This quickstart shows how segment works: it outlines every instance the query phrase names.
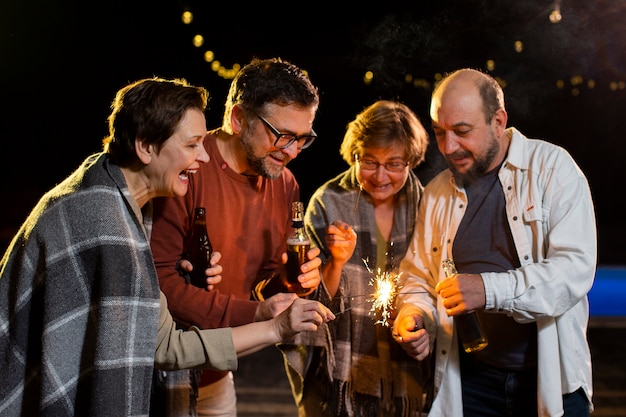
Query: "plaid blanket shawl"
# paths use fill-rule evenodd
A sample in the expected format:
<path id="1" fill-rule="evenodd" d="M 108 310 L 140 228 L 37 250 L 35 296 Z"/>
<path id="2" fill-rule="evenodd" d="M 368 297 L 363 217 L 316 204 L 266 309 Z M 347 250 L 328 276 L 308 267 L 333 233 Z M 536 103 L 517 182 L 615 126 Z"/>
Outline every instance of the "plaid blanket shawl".
<path id="1" fill-rule="evenodd" d="M 321 285 L 316 297 L 335 312 L 352 307 L 314 334 L 300 334 L 293 345 L 283 344 L 279 346 L 285 357 L 286 367 L 296 402 L 301 401 L 304 385 L 315 384 L 319 387 L 326 387 L 327 415 L 340 416 L 415 416 L 422 403 L 421 364 L 408 356 L 392 338 L 389 328 L 376 323 L 371 311 L 372 303 L 367 301 L 374 289 L 369 285 L 373 275 L 366 268 L 363 259 L 375 271 L 377 263 L 377 229 L 373 204 L 369 196 L 359 192 L 355 170 L 353 166 L 319 188 L 313 195 L 307 209 L 305 224 L 309 236 L 322 251 L 321 257 L 325 261 L 329 253 L 325 244 L 326 227 L 335 220 L 342 220 L 352 225 L 358 236 L 355 252 L 343 269 L 339 290 L 332 300 Z M 411 172 L 405 186 L 398 194 L 398 200 L 391 237 L 396 267 L 404 255 L 415 226 L 417 208 L 423 187 L 416 175 Z M 314 345 L 320 352 L 319 364 L 310 364 Z M 307 373 L 308 366 L 320 366 L 315 371 Z M 306 380 L 314 375 L 324 381 Z"/>
<path id="2" fill-rule="evenodd" d="M 15 237 L 0 263 L 0 409 L 1 416 L 148 416 L 159 311 L 159 288 L 149 245 L 150 215 L 144 217 L 129 193 L 121 169 L 109 162 L 107 154 L 96 154 L 86 159 L 74 173 L 42 197 Z"/>

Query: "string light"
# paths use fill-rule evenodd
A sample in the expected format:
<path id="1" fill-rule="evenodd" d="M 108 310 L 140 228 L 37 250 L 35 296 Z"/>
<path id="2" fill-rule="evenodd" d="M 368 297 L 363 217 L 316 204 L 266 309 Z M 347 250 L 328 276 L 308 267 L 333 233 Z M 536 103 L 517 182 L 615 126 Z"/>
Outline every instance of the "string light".
<path id="1" fill-rule="evenodd" d="M 188 10 L 184 10 L 182 14 L 181 19 L 182 20 L 184 24 L 191 24 L 191 23 L 193 20 L 193 16 L 192 12 Z"/>
<path id="2" fill-rule="evenodd" d="M 560 0 L 556 0 L 554 4 L 553 9 L 550 14 L 549 17 L 550 22 L 554 24 L 559 23 L 562 19 L 561 11 L 560 6 Z"/>
<path id="3" fill-rule="evenodd" d="M 217 58 L 215 51 L 209 49 L 205 49 L 202 54 L 204 61 L 210 64 L 211 70 L 220 77 L 226 79 L 233 79 L 242 66 L 238 63 L 234 63 L 230 68 L 225 67 Z M 423 78 L 417 78 L 408 73 L 404 75 L 405 83 L 414 88 L 429 91 L 438 84 L 442 77 L 441 73 L 434 73 L 432 82 Z M 561 13 L 561 4 L 562 0 L 555 0 L 551 8 L 549 15 L 549 21 L 554 24 L 560 23 L 563 17 Z M 193 13 L 189 7 L 185 7 L 181 15 L 181 21 L 186 25 L 190 25 L 196 20 Z M 622 79 L 609 82 L 608 89 L 613 92 L 625 90 L 625 83 Z M 192 37 L 192 42 L 195 47 L 200 48 L 205 47 L 205 41 L 204 37 L 201 33 L 197 33 Z M 374 84 L 375 76 L 372 71 L 367 71 L 362 78 L 363 84 L 368 86 Z M 514 51 L 521 54 L 524 50 L 524 45 L 523 40 L 519 39 L 514 41 Z M 485 69 L 490 72 L 494 71 L 496 66 L 496 60 L 490 59 L 485 62 Z M 576 96 L 580 93 L 580 87 L 585 86 L 582 82 L 577 82 L 577 84 L 573 85 L 572 94 Z M 590 79 L 586 81 L 586 89 L 594 89 L 596 86 L 596 82 Z M 557 80 L 555 84 L 558 89 L 564 89 L 565 83 L 561 80 Z M 497 80 L 504 88 L 506 81 L 502 79 Z"/>
<path id="4" fill-rule="evenodd" d="M 364 84 L 368 85 L 372 82 L 374 75 L 372 71 L 367 71 L 364 76 L 363 79 Z"/>
<path id="5" fill-rule="evenodd" d="M 221 65 L 220 61 L 216 59 L 214 51 L 210 50 L 205 50 L 203 56 L 205 62 L 209 63 L 212 71 L 222 78 L 227 79 L 233 79 L 242 66 L 236 62 L 231 68 L 227 68 Z M 184 24 L 188 25 L 192 23 L 194 19 L 193 14 L 190 9 L 186 8 L 181 15 L 181 19 Z M 192 42 L 195 47 L 200 48 L 204 46 L 204 36 L 198 33 L 193 37 Z"/>

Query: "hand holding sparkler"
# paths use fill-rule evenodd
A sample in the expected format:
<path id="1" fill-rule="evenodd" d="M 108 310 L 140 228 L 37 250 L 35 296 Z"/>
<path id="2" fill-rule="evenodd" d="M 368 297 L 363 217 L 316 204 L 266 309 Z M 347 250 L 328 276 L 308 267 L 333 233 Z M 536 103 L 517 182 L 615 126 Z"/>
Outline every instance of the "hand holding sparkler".
<path id="1" fill-rule="evenodd" d="M 371 279 L 369 285 L 374 287 L 374 290 L 368 301 L 372 302 L 371 313 L 379 313 L 378 320 L 374 323 L 389 327 L 394 307 L 396 297 L 400 289 L 399 280 L 401 273 L 398 273 L 393 270 L 389 270 L 383 271 L 380 267 L 374 272 L 370 267 L 367 259 L 362 259 L 368 271 L 373 274 Z M 422 290 L 417 293 L 422 293 Z"/>
<path id="2" fill-rule="evenodd" d="M 325 243 L 329 254 L 328 260 L 323 266 L 322 273 L 325 285 L 329 293 L 333 295 L 337 292 L 341 276 L 341 272 L 344 266 L 352 256 L 356 247 L 357 235 L 353 228 L 348 224 L 340 220 L 334 220 L 326 229 Z"/>
<path id="3" fill-rule="evenodd" d="M 352 226 L 340 220 L 336 220 L 326 227 L 326 231 L 325 242 L 331 256 L 342 266 L 348 261 L 354 252 L 356 245 L 357 235 Z"/>
<path id="4" fill-rule="evenodd" d="M 381 324 L 384 326 L 389 326 L 389 321 L 392 317 L 393 306 L 399 289 L 398 282 L 399 274 L 395 272 L 382 271 L 379 267 L 376 273 L 371 270 L 366 259 L 362 259 L 368 271 L 373 274 L 372 278 L 368 284 L 374 288 L 372 294 L 362 294 L 337 297 L 336 298 L 348 299 L 353 300 L 357 298 L 367 298 L 363 301 L 356 303 L 367 302 L 373 303 L 370 312 L 375 314 L 376 319 L 375 324 Z M 351 306 L 335 313 L 337 315 L 349 310 L 353 307 Z"/>
<path id="5" fill-rule="evenodd" d="M 401 274 L 391 270 L 383 271 L 380 267 L 374 272 L 370 267 L 367 259 L 362 259 L 366 268 L 372 275 L 369 285 L 375 288 L 371 294 L 362 294 L 338 297 L 335 298 L 352 299 L 363 297 L 368 297 L 365 301 L 373 303 L 370 311 L 375 315 L 376 320 L 374 324 L 381 324 L 389 328 L 392 318 L 396 296 L 401 288 L 399 284 L 399 279 Z M 352 306 L 334 313 L 340 314 L 351 309 Z M 426 291 L 418 291 L 410 293 L 426 293 Z"/>
<path id="6" fill-rule="evenodd" d="M 400 314 L 394 324 L 392 335 L 405 351 L 410 356 L 420 361 L 426 358 L 430 353 L 430 337 L 428 333 L 424 328 L 424 323 L 419 311 L 414 308 L 405 306 L 401 309 Z"/>

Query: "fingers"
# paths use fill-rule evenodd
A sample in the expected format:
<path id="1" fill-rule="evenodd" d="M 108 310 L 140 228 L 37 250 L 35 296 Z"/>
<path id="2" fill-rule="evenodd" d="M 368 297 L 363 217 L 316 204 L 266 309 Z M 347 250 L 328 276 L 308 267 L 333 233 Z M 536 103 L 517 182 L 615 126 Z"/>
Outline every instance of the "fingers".
<path id="1" fill-rule="evenodd" d="M 441 295 L 442 292 L 449 288 L 453 286 L 454 282 L 454 278 L 446 278 L 436 284 L 435 289 L 436 292 Z"/>
<path id="2" fill-rule="evenodd" d="M 335 315 L 330 309 L 319 302 L 315 301 L 317 305 L 317 310 L 319 314 L 322 318 L 324 322 L 328 322 L 335 319 L 336 317 Z"/>
<path id="3" fill-rule="evenodd" d="M 341 263 L 346 262 L 352 255 L 356 246 L 357 235 L 353 228 L 350 225 L 339 220 L 337 220 L 327 227 L 327 231 L 325 239 L 326 244 L 330 252 L 330 256 Z"/>
<path id="4" fill-rule="evenodd" d="M 328 229 L 333 231 L 342 235 L 347 239 L 351 239 L 356 236 L 356 233 L 351 225 L 340 220 L 335 220 L 329 227 Z M 335 230 L 332 230 L 334 226 Z"/>
<path id="5" fill-rule="evenodd" d="M 292 293 L 278 293 L 274 295 L 265 300 L 264 303 L 271 304 L 271 303 L 288 301 L 290 304 L 294 300 L 298 298 L 296 294 Z"/>
<path id="6" fill-rule="evenodd" d="M 416 314 L 404 316 L 402 319 L 393 329 L 392 335 L 394 339 L 400 343 L 407 342 L 411 342 L 428 335 L 424 328 L 422 317 Z"/>
<path id="7" fill-rule="evenodd" d="M 221 255 L 218 251 L 211 254 L 211 266 L 205 270 L 206 280 L 207 285 L 206 289 L 210 291 L 213 290 L 215 285 L 219 284 L 222 280 L 221 272 L 223 271 L 223 267 L 216 263 L 221 259 Z"/>
<path id="8" fill-rule="evenodd" d="M 425 359 L 430 353 L 429 342 L 426 338 L 426 340 L 422 340 L 418 342 L 416 346 L 415 345 L 413 353 L 411 356 L 420 361 Z"/>
<path id="9" fill-rule="evenodd" d="M 337 228 L 342 230 L 346 230 L 346 231 L 351 229 L 351 225 L 341 220 L 336 220 L 332 222 L 331 225 L 336 227 Z"/>
<path id="10" fill-rule="evenodd" d="M 291 306 L 295 299 L 298 299 L 298 296 L 294 293 L 277 293 L 271 297 L 261 303 L 257 309 L 259 313 L 258 315 L 258 319 L 261 320 L 269 319 L 278 315 Z"/>
<path id="11" fill-rule="evenodd" d="M 348 224 L 338 220 L 337 220 L 331 224 L 327 227 L 327 239 L 334 243 L 342 243 L 348 242 L 348 243 L 356 241 L 357 235 L 353 228 Z"/>
<path id="12" fill-rule="evenodd" d="M 307 288 L 313 290 L 318 287 L 321 282 L 321 277 L 319 269 L 322 263 L 321 258 L 318 257 L 320 252 L 319 248 L 313 248 L 306 253 L 310 260 L 302 264 L 301 268 L 302 274 L 298 275 L 298 280 L 303 288 Z M 303 295 L 308 295 L 308 293 Z"/>
<path id="13" fill-rule="evenodd" d="M 438 283 L 435 289 L 436 291 L 442 299 L 442 304 L 446 309 L 446 314 L 449 316 L 455 316 L 468 310 L 466 301 L 459 285 L 458 275 L 454 276 L 454 277 L 446 279 Z"/>
<path id="14" fill-rule="evenodd" d="M 317 259 L 319 259 L 319 254 L 320 256 L 321 250 L 317 247 L 311 247 L 307 253 L 307 258 L 311 261 Z"/>
<path id="15" fill-rule="evenodd" d="M 317 301 L 296 297 L 286 310 L 281 313 L 272 320 L 272 324 L 277 329 L 277 333 L 283 341 L 292 339 L 298 333 L 305 331 L 315 331 L 324 323 L 336 318 L 332 311 Z"/>
<path id="16" fill-rule="evenodd" d="M 428 335 L 424 329 L 418 328 L 414 328 L 410 330 L 400 330 L 396 332 L 392 333 L 392 337 L 399 343 L 409 343 L 414 342 L 423 338 Z"/>
<path id="17" fill-rule="evenodd" d="M 306 262 L 301 265 L 301 270 L 305 273 L 312 270 L 319 268 L 321 266 L 322 262 L 318 255 L 319 255 L 319 249 L 315 248 L 316 252 L 317 250 L 317 254 L 313 257 L 309 257 L 309 261 Z M 309 253 L 313 250 L 312 248 L 312 250 L 307 253 Z"/>
<path id="18" fill-rule="evenodd" d="M 451 278 L 445 279 L 441 281 L 436 285 L 435 290 L 439 295 L 442 299 L 442 304 L 446 309 L 446 314 L 450 316 L 454 315 L 455 309 L 462 300 L 462 298 L 458 290 L 458 286 L 455 283 L 456 276 Z"/>
<path id="19" fill-rule="evenodd" d="M 310 322 L 318 326 L 325 322 L 328 322 L 335 319 L 335 316 L 331 310 L 319 302 L 314 300 L 308 300 L 299 298 L 293 301 L 293 307 L 296 308 L 301 309 L 302 313 L 302 320 L 306 322 Z"/>
<path id="20" fill-rule="evenodd" d="M 191 272 L 193 268 L 193 266 L 191 262 L 185 259 L 181 259 L 178 263 L 177 267 L 182 270 L 187 272 Z"/>
<path id="21" fill-rule="evenodd" d="M 223 268 L 221 265 L 217 264 L 210 267 L 205 270 L 205 274 L 210 279 L 219 277 L 219 281 L 213 283 L 219 283 L 221 280 L 221 272 L 223 272 Z"/>
<path id="22" fill-rule="evenodd" d="M 419 329 L 412 332 L 406 332 L 401 336 L 397 334 L 393 335 L 395 340 L 399 343 L 408 355 L 418 360 L 422 360 L 427 357 L 430 352 L 429 347 L 430 341 L 428 333 L 423 329 Z"/>
<path id="23" fill-rule="evenodd" d="M 213 266 L 217 265 L 221 259 L 221 252 L 217 251 L 215 251 L 211 253 L 210 260 L 210 264 Z"/>
<path id="24" fill-rule="evenodd" d="M 206 289 L 210 291 L 214 289 L 214 286 L 220 283 L 222 279 L 222 276 L 220 275 L 215 275 L 213 276 L 207 277 L 206 282 L 207 282 L 207 286 Z"/>

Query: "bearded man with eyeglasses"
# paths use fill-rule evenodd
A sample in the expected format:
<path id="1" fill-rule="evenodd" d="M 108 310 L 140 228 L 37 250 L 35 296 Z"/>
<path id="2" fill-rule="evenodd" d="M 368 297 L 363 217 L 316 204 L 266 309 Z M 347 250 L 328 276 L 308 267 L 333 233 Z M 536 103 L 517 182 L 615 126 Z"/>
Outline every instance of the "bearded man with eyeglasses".
<path id="1" fill-rule="evenodd" d="M 280 293 L 263 301 L 251 300 L 251 293 L 256 284 L 278 274 L 286 259 L 286 241 L 290 231 L 290 204 L 300 199 L 300 189 L 295 177 L 286 165 L 313 142 L 317 136 L 312 127 L 319 103 L 318 91 L 302 69 L 279 58 L 264 59 L 255 59 L 241 69 L 232 82 L 226 101 L 222 127 L 208 132 L 204 145 L 211 159 L 190 178 L 189 190 L 184 198 L 163 199 L 156 202 L 151 244 L 162 291 L 166 294 L 170 311 L 181 326 L 195 325 L 201 328 L 220 328 L 269 319 L 287 308 L 297 295 Z M 236 416 L 236 396 L 232 373 L 208 371 L 198 373 L 180 372 L 156 375 L 151 416 L 165 415 Z M 181 273 L 190 271 L 192 265 L 183 259 L 184 245 L 194 207 L 206 207 L 207 229 L 214 251 L 210 268 L 206 269 L 207 285 L 214 285 L 211 291 L 188 284 Z M 313 292 L 320 282 L 318 247 L 307 252 L 308 261 L 302 266 L 301 285 Z"/>

